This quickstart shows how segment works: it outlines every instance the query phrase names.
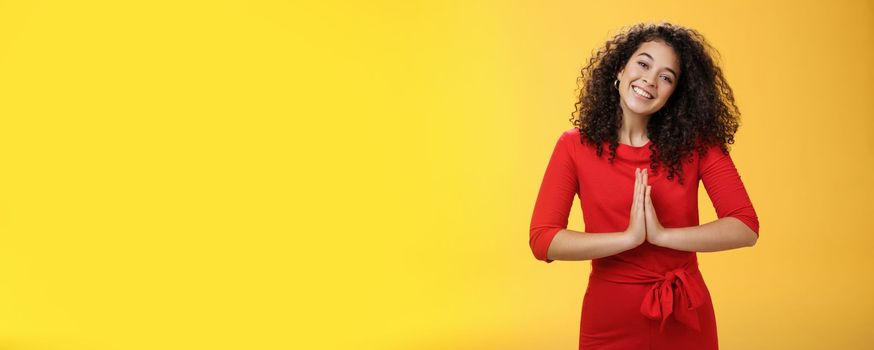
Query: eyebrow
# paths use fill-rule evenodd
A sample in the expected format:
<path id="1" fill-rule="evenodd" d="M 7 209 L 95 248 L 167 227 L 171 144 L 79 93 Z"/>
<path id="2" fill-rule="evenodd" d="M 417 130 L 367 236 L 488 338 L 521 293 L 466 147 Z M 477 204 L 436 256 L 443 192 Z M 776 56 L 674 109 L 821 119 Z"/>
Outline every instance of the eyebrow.
<path id="1" fill-rule="evenodd" d="M 644 55 L 650 58 L 649 59 L 654 61 L 653 57 L 647 53 L 646 52 L 642 52 L 637 56 Z M 668 67 L 666 67 L 664 68 L 674 74 L 675 77 L 678 76 L 676 72 L 672 69 Z"/>

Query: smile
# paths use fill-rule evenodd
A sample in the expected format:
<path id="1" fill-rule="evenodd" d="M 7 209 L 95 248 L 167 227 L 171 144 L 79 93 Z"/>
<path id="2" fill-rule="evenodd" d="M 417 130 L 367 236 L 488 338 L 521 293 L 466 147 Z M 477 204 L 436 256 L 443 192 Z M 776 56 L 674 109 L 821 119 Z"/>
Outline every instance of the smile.
<path id="1" fill-rule="evenodd" d="M 650 94 L 635 86 L 632 86 L 632 89 L 636 95 L 640 96 L 647 99 L 651 99 L 653 98 Z"/>

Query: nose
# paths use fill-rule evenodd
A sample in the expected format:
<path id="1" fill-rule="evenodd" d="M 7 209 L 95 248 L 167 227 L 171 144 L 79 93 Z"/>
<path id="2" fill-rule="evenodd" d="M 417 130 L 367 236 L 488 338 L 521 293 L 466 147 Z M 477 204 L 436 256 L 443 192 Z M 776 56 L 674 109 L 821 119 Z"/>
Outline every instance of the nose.
<path id="1" fill-rule="evenodd" d="M 643 83 L 649 85 L 655 85 L 650 82 L 656 80 L 654 79 L 650 77 L 646 77 L 642 79 Z"/>
<path id="2" fill-rule="evenodd" d="M 654 85 L 654 83 L 653 83 L 657 78 L 654 76 L 658 73 L 654 72 L 651 72 L 649 76 L 643 78 L 643 82 L 649 85 Z"/>

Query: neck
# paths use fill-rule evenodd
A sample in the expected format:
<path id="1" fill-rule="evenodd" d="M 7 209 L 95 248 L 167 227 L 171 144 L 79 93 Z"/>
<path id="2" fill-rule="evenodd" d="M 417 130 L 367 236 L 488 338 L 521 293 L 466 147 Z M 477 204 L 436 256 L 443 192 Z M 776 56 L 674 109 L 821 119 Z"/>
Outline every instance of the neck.
<path id="1" fill-rule="evenodd" d="M 642 145 L 649 141 L 647 134 L 647 127 L 650 117 L 649 115 L 641 115 L 630 113 L 623 113 L 622 125 L 618 131 L 619 142 L 632 145 Z"/>

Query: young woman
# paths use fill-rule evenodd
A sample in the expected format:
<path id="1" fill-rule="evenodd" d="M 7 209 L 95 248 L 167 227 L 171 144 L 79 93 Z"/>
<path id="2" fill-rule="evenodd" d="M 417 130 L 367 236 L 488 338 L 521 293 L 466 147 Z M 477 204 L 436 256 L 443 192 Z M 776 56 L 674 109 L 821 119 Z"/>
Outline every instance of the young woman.
<path id="1" fill-rule="evenodd" d="M 756 245 L 760 223 L 726 146 L 733 143 L 739 117 L 731 89 L 710 54 L 715 51 L 697 31 L 670 23 L 640 24 L 624 29 L 596 52 L 582 71 L 580 93 L 571 121 L 575 127 L 560 134 L 547 167 L 532 214 L 529 243 L 535 258 L 550 263 L 556 260 L 591 260 L 592 268 L 582 305 L 579 340 L 579 349 L 718 349 L 717 328 L 710 295 L 698 266 L 696 252 L 711 252 Z M 719 219 L 699 226 L 697 194 L 699 179 L 704 185 Z M 568 215 L 575 195 L 579 195 L 586 232 L 567 230 Z"/>

